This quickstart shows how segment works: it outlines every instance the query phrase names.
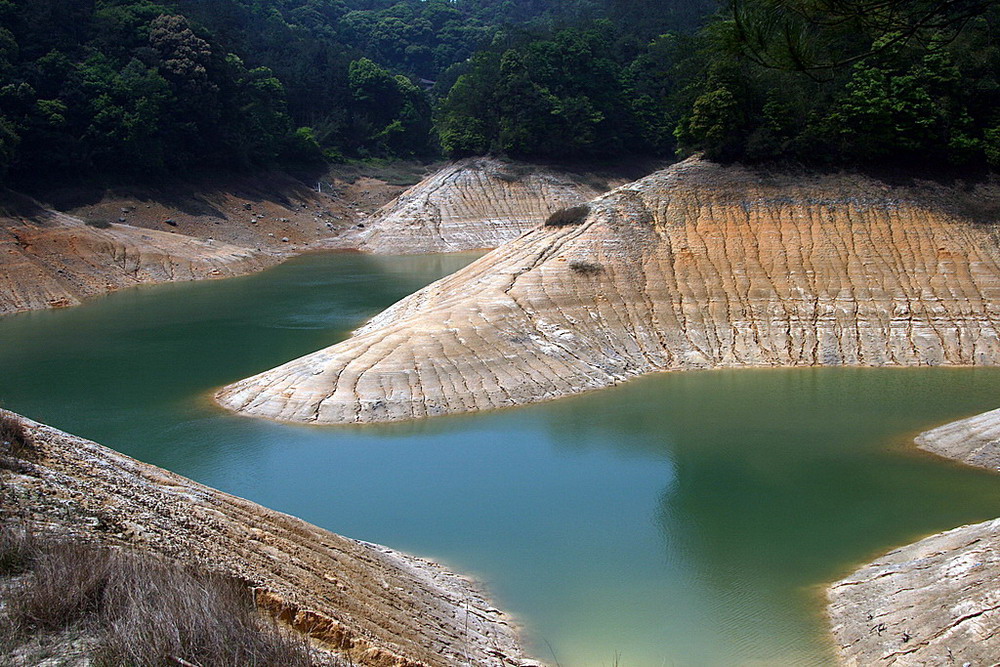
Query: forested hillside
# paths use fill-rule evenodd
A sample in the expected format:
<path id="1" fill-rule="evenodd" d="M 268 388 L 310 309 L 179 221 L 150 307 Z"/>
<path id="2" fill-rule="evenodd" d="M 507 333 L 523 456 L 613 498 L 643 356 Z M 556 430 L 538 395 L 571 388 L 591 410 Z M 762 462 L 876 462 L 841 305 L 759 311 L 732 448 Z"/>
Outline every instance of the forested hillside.
<path id="1" fill-rule="evenodd" d="M 965 166 L 1000 166 L 1000 9 L 996 0 L 730 0 L 722 5 L 712 0 L 97 0 L 0 0 L 0 171 L 10 179 L 88 175 L 149 179 L 192 169 L 243 169 L 314 164 L 346 158 L 455 156 L 488 153 L 561 160 L 633 154 L 667 156 L 701 150 L 718 159 L 785 160 L 840 165 L 925 161 Z"/>
<path id="2" fill-rule="evenodd" d="M 916 159 L 932 167 L 1000 165 L 1000 2 L 981 0 L 731 0 L 695 35 L 671 32 L 641 42 L 620 24 L 598 21 L 585 28 L 562 30 L 549 37 L 477 53 L 441 104 L 438 127 L 443 148 L 454 155 L 498 151 L 527 156 L 565 157 L 633 152 L 665 155 L 703 150 L 710 158 L 752 161 L 789 160 L 822 165 L 914 164 Z"/>

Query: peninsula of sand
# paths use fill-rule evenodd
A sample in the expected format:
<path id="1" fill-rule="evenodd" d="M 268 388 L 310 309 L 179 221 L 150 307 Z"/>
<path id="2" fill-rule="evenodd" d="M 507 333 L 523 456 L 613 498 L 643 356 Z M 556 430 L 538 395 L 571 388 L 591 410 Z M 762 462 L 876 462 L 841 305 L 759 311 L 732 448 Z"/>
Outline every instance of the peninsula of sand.
<path id="1" fill-rule="evenodd" d="M 380 422 L 522 405 L 608 386 L 654 371 L 748 366 L 889 365 L 996 365 L 1000 360 L 1000 248 L 991 227 L 963 217 L 954 202 L 858 176 L 781 177 L 693 158 L 597 197 L 578 218 L 537 227 L 459 271 L 396 303 L 342 342 L 223 388 L 216 396 L 221 405 L 244 414 L 285 421 L 323 424 Z"/>

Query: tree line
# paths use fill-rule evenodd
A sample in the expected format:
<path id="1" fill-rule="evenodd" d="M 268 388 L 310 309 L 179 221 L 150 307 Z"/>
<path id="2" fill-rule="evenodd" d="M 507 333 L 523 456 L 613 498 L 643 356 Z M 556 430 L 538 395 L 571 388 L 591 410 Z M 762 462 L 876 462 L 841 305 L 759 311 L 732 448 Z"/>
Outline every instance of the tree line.
<path id="1" fill-rule="evenodd" d="M 16 179 L 80 173 L 148 178 L 194 169 L 248 169 L 353 158 L 454 156 L 488 153 L 557 160 L 629 155 L 669 156 L 700 151 L 720 160 L 787 161 L 840 165 L 904 162 L 1000 167 L 1000 9 L 994 0 L 726 0 L 419 0 L 0 0 L 0 173 Z"/>
<path id="2" fill-rule="evenodd" d="M 832 166 L 925 163 L 930 166 L 1000 166 L 1000 3 L 984 0 L 730 0 L 697 33 L 667 32 L 639 45 L 621 25 L 606 20 L 556 32 L 553 36 L 480 52 L 468 63 L 438 107 L 437 127 L 443 149 L 454 156 L 492 151 L 524 156 L 557 158 L 649 153 L 665 156 L 702 151 L 716 160 L 787 161 Z"/>

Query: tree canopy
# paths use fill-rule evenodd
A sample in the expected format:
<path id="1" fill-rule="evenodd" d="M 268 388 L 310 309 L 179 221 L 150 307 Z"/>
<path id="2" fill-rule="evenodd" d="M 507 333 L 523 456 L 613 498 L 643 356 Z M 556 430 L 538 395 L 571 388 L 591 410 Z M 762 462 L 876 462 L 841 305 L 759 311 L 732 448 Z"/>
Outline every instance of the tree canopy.
<path id="1" fill-rule="evenodd" d="M 633 154 L 663 156 L 701 151 L 719 160 L 786 160 L 833 165 L 923 161 L 1000 168 L 1000 9 L 994 0 L 727 0 L 447 0 L 0 0 L 0 173 L 16 178 L 86 173 L 151 178 L 194 168 L 252 169 L 279 164 L 306 164 L 344 157 L 410 157 L 494 153 L 564 160 Z"/>

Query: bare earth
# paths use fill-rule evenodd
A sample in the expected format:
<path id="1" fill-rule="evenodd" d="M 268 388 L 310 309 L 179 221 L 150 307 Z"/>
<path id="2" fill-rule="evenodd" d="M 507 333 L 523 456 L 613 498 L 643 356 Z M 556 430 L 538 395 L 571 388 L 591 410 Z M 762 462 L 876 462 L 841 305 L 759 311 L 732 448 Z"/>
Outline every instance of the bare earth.
<path id="1" fill-rule="evenodd" d="M 70 188 L 56 189 L 46 194 L 47 205 L 9 191 L 0 196 L 0 314 L 78 304 L 85 298 L 139 284 L 236 276 L 260 270 L 298 253 L 319 250 L 360 250 L 383 253 L 441 252 L 495 247 L 543 221 L 552 210 L 594 197 L 604 182 L 599 178 L 561 172 L 534 165 L 489 159 L 474 159 L 452 164 L 424 179 L 398 199 L 406 186 L 386 182 L 375 175 L 360 175 L 348 167 L 334 167 L 312 186 L 283 174 L 220 178 L 210 182 L 179 183 L 158 188 L 122 188 L 96 191 Z M 406 164 L 388 172 L 396 179 L 411 178 L 424 168 Z"/>
<path id="2" fill-rule="evenodd" d="M 337 423 L 389 421 L 520 405 L 604 387 L 653 371 L 722 367 L 845 365 L 995 365 L 1000 359 L 1000 251 L 989 227 L 966 221 L 933 204 L 910 200 L 906 192 L 858 176 L 776 180 L 760 173 L 691 159 L 592 200 L 590 214 L 581 225 L 537 228 L 387 309 L 347 340 L 224 388 L 216 397 L 222 405 L 245 414 L 292 422 Z"/>
<path id="3" fill-rule="evenodd" d="M 5 463 L 19 472 L 0 471 L 0 496 L 3 521 L 18 513 L 28 516 L 35 526 L 84 540 L 125 546 L 237 577 L 254 585 L 258 605 L 314 639 L 329 655 L 350 664 L 379 666 L 526 665 L 511 620 L 489 602 L 473 583 L 429 561 L 330 533 L 293 517 L 275 512 L 117 453 L 98 444 L 25 419 L 42 456 L 38 461 Z"/>
<path id="4" fill-rule="evenodd" d="M 371 216 L 361 237 L 360 248 L 369 252 L 410 254 L 496 248 L 544 222 L 556 210 L 583 203 L 601 193 L 596 187 L 578 176 L 541 167 L 488 158 L 469 158 L 449 165 L 411 188 Z"/>
<path id="5" fill-rule="evenodd" d="M 243 181 L 196 194 L 182 195 L 167 190 L 155 192 L 100 192 L 94 201 L 81 204 L 65 193 L 54 193 L 71 201 L 62 211 L 8 191 L 0 208 L 0 314 L 78 304 L 85 298 L 139 284 L 227 277 L 263 270 L 298 252 L 337 247 L 339 239 L 358 214 L 330 197 L 316 193 L 287 177 L 276 176 L 256 182 Z"/>

